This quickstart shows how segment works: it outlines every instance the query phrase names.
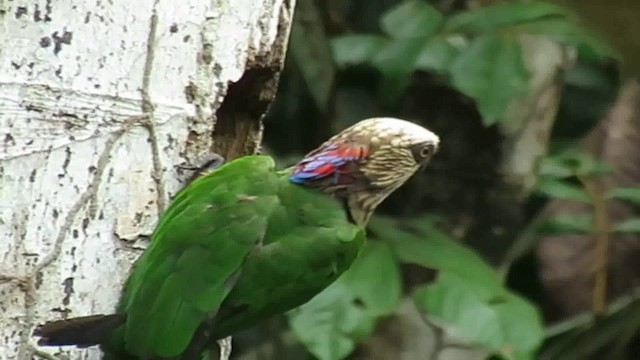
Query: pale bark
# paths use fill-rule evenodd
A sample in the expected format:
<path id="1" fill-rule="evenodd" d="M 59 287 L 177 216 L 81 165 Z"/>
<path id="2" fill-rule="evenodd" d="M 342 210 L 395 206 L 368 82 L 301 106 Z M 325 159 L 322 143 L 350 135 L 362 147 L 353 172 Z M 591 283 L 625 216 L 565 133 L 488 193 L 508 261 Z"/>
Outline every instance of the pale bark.
<path id="1" fill-rule="evenodd" d="M 539 162 L 548 153 L 548 144 L 553 126 L 560 103 L 564 71 L 572 66 L 575 61 L 575 50 L 540 36 L 534 35 L 521 35 L 520 40 L 525 64 L 530 76 L 528 92 L 510 104 L 504 121 L 499 124 L 501 131 L 504 136 L 502 171 L 507 182 L 513 185 L 520 197 L 525 198 L 533 188 L 537 180 Z"/>
<path id="2" fill-rule="evenodd" d="M 164 208 L 189 175 L 180 165 L 197 165 L 214 150 L 228 159 L 256 151 L 262 135 L 261 117 L 273 97 L 283 61 L 295 0 L 162 0 L 148 1 L 30 0 L 0 1 L 0 315 L 0 359 L 31 359 L 55 353 L 66 359 L 99 359 L 98 349 L 38 348 L 31 333 L 34 326 L 47 320 L 113 311 L 122 283 Z"/>

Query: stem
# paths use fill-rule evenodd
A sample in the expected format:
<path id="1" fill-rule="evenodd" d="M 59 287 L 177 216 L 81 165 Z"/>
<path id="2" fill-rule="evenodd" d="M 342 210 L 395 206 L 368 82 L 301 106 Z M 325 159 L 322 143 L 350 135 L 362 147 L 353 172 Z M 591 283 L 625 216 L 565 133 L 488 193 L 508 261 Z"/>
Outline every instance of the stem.
<path id="1" fill-rule="evenodd" d="M 595 320 L 594 313 L 587 311 L 584 312 L 565 320 L 552 324 L 545 329 L 545 337 L 549 338 L 557 336 L 561 334 L 587 325 Z M 627 307 L 640 300 L 640 287 L 633 289 L 628 293 L 617 298 L 611 302 L 604 312 L 607 315 L 611 315 Z"/>
<path id="2" fill-rule="evenodd" d="M 510 246 L 497 269 L 499 275 L 502 282 L 505 283 L 511 267 L 515 262 L 531 251 L 536 245 L 540 236 L 539 229 L 547 218 L 543 212 L 539 212 L 520 233 Z"/>
<path id="3" fill-rule="evenodd" d="M 607 293 L 607 281 L 608 267 L 610 223 L 608 215 L 607 204 L 601 184 L 592 179 L 578 176 L 579 181 L 580 181 L 591 199 L 594 209 L 594 219 L 592 231 L 595 241 L 595 267 L 594 284 L 592 302 L 592 309 L 596 317 L 603 315 L 606 309 Z"/>

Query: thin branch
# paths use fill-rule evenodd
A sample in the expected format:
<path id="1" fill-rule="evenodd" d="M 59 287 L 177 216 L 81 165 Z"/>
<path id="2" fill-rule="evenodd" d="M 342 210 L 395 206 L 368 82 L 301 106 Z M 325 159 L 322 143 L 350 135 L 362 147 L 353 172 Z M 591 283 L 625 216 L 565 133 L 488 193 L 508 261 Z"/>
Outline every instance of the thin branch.
<path id="1" fill-rule="evenodd" d="M 604 313 L 606 306 L 607 286 L 609 237 L 611 229 L 606 200 L 604 196 L 604 192 L 601 185 L 595 179 L 578 176 L 580 182 L 591 199 L 594 210 L 594 219 L 592 233 L 595 239 L 595 271 L 592 304 L 592 310 L 597 317 Z"/>
<path id="2" fill-rule="evenodd" d="M 561 321 L 547 327 L 545 333 L 546 338 L 554 337 L 561 334 L 592 323 L 596 318 L 592 311 L 586 311 L 568 319 Z M 603 313 L 605 315 L 611 315 L 629 306 L 640 299 L 640 287 L 636 287 L 628 294 L 619 297 L 610 303 Z"/>

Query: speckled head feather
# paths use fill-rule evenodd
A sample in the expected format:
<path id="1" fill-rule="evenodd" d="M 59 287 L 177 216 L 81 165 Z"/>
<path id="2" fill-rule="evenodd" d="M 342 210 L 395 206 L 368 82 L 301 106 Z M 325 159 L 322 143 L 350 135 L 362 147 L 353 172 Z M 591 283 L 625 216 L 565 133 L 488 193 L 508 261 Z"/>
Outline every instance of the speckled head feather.
<path id="1" fill-rule="evenodd" d="M 290 177 L 292 182 L 303 185 L 318 188 L 344 199 L 355 222 L 364 226 L 379 203 L 411 177 L 420 167 L 426 165 L 439 146 L 439 137 L 432 132 L 416 124 L 404 120 L 384 117 L 367 119 L 359 122 L 339 133 L 310 153 L 292 169 Z"/>

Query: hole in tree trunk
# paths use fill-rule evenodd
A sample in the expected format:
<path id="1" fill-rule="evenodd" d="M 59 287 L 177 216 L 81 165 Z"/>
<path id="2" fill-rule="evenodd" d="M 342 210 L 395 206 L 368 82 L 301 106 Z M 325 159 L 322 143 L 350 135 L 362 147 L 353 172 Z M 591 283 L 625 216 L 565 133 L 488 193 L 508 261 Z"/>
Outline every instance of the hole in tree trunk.
<path id="1" fill-rule="evenodd" d="M 226 97 L 216 114 L 217 120 L 213 135 L 214 141 L 214 151 L 224 157 L 228 161 L 244 155 L 255 153 L 261 141 L 261 121 L 276 93 L 280 69 L 276 66 L 271 67 L 255 67 L 247 69 L 241 78 L 236 83 L 230 83 Z"/>

